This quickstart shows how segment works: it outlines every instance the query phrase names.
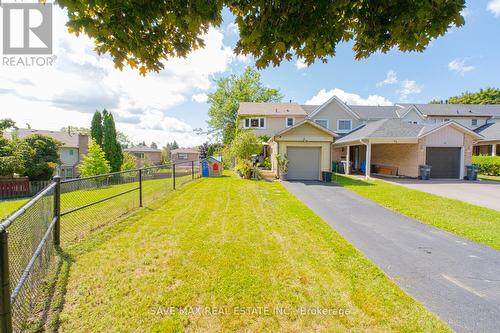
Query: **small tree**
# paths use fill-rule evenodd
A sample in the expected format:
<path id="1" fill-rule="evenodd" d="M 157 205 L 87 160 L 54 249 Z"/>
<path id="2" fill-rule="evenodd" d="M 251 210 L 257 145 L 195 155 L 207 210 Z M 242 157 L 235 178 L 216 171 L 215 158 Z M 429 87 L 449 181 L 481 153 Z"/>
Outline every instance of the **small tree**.
<path id="1" fill-rule="evenodd" d="M 145 168 L 153 166 L 153 164 L 150 157 L 147 155 L 145 155 L 143 161 L 143 167 L 145 167 Z"/>
<path id="2" fill-rule="evenodd" d="M 52 176 L 56 167 L 61 163 L 59 156 L 59 149 L 62 145 L 62 143 L 48 136 L 37 134 L 26 137 L 23 141 L 34 150 L 34 157 L 27 162 L 25 168 L 25 175 L 29 177 L 30 180 L 49 180 Z"/>
<path id="3" fill-rule="evenodd" d="M 79 167 L 79 170 L 82 176 L 87 177 L 92 176 L 109 173 L 111 170 L 109 163 L 105 158 L 105 154 L 101 147 L 93 140 L 89 147 L 87 155 L 83 157 L 83 161 Z"/>
<path id="4" fill-rule="evenodd" d="M 249 160 L 253 154 L 259 154 L 262 150 L 262 146 L 260 141 L 255 134 L 249 131 L 240 131 L 236 137 L 231 145 L 231 151 L 232 155 L 239 159 Z"/>
<path id="5" fill-rule="evenodd" d="M 126 152 L 123 155 L 123 161 L 121 167 L 121 171 L 131 170 L 136 169 L 137 165 L 137 161 L 134 155 L 130 153 Z"/>

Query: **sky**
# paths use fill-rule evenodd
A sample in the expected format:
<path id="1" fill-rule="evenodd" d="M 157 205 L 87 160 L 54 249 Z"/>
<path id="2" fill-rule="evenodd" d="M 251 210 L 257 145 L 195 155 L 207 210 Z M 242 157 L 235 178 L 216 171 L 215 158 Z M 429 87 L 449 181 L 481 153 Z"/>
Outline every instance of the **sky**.
<path id="1" fill-rule="evenodd" d="M 57 130 L 64 126 L 89 127 L 92 115 L 97 110 L 107 109 L 113 112 L 118 130 L 124 132 L 134 142 L 155 142 L 161 146 L 174 140 L 186 147 L 198 145 L 207 139 L 204 135 L 195 134 L 194 128 L 206 128 L 209 106 L 206 102 L 207 95 L 215 89 L 214 80 L 229 75 L 242 73 L 245 67 L 253 65 L 253 58 L 234 55 L 232 50 L 238 38 L 238 31 L 229 12 L 224 10 L 224 21 L 220 27 L 213 27 L 204 37 L 206 48 L 194 52 L 185 59 L 169 59 L 161 72 L 142 77 L 134 70 L 126 69 L 122 71 L 115 69 L 109 56 L 95 54 L 91 40 L 82 34 L 78 37 L 67 32 L 65 11 L 54 5 L 53 39 L 55 60 L 52 66 L 6 66 L 0 63 L 0 118 L 12 118 L 20 128 L 29 125 L 35 129 Z M 467 8 L 463 11 L 466 23 L 463 27 L 450 29 L 446 35 L 433 41 L 424 53 L 404 53 L 394 49 L 387 54 L 377 53 L 365 60 L 355 61 L 351 43 L 338 44 L 337 55 L 324 64 L 320 62 L 307 66 L 298 59 L 260 71 L 264 86 L 279 88 L 286 101 L 310 104 L 321 104 L 334 94 L 349 104 L 389 105 L 399 102 L 425 103 L 433 99 L 441 99 L 486 87 L 500 87 L 500 0 L 476 1 L 466 1 Z"/>

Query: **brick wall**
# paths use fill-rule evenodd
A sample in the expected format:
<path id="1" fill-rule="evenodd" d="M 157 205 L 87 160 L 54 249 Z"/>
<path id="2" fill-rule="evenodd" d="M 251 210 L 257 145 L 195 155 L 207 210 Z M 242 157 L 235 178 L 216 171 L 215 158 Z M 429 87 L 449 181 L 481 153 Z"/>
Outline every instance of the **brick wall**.
<path id="1" fill-rule="evenodd" d="M 398 167 L 398 174 L 410 177 L 418 177 L 418 167 L 420 158 L 417 144 L 372 144 L 371 164 L 394 167 Z M 425 157 L 425 151 L 424 153 L 424 159 Z"/>

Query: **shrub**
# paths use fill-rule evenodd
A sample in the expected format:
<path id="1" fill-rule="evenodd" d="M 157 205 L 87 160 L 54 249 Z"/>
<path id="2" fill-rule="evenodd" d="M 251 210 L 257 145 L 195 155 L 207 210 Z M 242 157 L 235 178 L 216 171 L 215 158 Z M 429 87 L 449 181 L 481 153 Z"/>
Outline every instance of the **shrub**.
<path id="1" fill-rule="evenodd" d="M 240 131 L 234 140 L 231 145 L 231 154 L 238 159 L 249 160 L 253 154 L 258 154 L 262 152 L 262 146 L 261 142 L 256 135 L 249 131 Z"/>
<path id="2" fill-rule="evenodd" d="M 260 166 L 267 170 L 270 170 L 272 168 L 272 164 L 270 158 L 268 157 L 266 157 L 263 161 Z"/>
<path id="3" fill-rule="evenodd" d="M 280 174 L 286 174 L 288 169 L 288 160 L 286 154 L 285 155 L 277 154 L 276 156 L 278 167 Z"/>
<path id="4" fill-rule="evenodd" d="M 500 176 L 500 156 L 493 156 L 481 155 L 479 156 L 474 156 L 472 157 L 472 161 L 473 165 L 477 165 L 479 168 L 479 173 L 482 174 L 494 176 Z"/>
<path id="5" fill-rule="evenodd" d="M 253 168 L 252 163 L 248 160 L 239 160 L 235 168 L 236 172 L 242 177 L 246 179 L 250 179 L 252 175 L 252 172 Z"/>
<path id="6" fill-rule="evenodd" d="M 230 146 L 226 146 L 221 149 L 221 153 L 223 165 L 224 169 L 228 170 L 233 168 L 234 166 L 235 168 L 234 159 L 231 153 Z"/>

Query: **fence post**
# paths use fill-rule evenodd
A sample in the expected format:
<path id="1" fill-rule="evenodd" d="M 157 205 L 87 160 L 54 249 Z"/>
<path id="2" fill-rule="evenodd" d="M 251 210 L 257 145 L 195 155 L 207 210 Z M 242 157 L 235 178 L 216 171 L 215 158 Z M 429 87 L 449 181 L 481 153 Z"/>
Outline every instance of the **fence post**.
<path id="1" fill-rule="evenodd" d="M 0 294 L 0 332 L 11 333 L 12 331 L 12 318 L 10 298 L 10 284 L 9 269 L 8 246 L 8 235 L 5 229 L 0 232 Z"/>
<path id="2" fill-rule="evenodd" d="M 174 174 L 176 174 L 175 170 L 176 172 L 175 164 L 173 164 L 173 188 L 175 191 L 176 187 L 176 175 Z"/>
<path id="3" fill-rule="evenodd" d="M 54 216 L 56 219 L 53 232 L 53 241 L 55 246 L 59 246 L 60 244 L 60 231 L 61 209 L 61 176 L 57 175 L 53 177 L 53 180 L 56 184 L 54 191 Z"/>
<path id="4" fill-rule="evenodd" d="M 142 184 L 142 169 L 139 169 L 139 200 L 140 205 L 138 206 L 142 207 L 143 205 L 143 201 Z"/>
<path id="5" fill-rule="evenodd" d="M 196 178 L 194 176 L 194 161 L 191 161 L 192 166 L 191 164 L 192 168 L 192 179 Z"/>

